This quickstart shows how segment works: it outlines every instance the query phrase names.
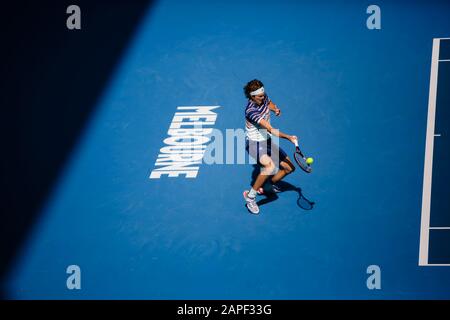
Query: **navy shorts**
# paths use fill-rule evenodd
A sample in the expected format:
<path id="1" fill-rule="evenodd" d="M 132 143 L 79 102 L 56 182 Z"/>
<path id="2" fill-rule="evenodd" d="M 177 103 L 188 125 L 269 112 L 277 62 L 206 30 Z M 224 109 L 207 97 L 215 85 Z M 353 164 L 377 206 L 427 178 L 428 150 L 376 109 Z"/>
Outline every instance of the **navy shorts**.
<path id="1" fill-rule="evenodd" d="M 277 166 L 281 169 L 280 162 L 286 160 L 287 156 L 286 152 L 274 143 L 273 144 L 270 138 L 266 141 L 258 141 L 246 140 L 246 150 L 251 157 L 256 160 L 256 161 L 260 166 L 261 164 L 259 160 L 262 155 L 266 154 L 271 157 L 271 158 Z"/>

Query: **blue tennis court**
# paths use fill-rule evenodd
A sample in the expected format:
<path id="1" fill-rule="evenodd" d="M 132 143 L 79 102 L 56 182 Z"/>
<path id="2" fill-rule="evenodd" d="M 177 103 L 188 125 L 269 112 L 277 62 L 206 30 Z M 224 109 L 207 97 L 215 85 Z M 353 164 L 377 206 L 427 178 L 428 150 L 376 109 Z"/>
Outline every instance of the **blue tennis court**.
<path id="1" fill-rule="evenodd" d="M 424 182 L 422 210 L 420 257 L 420 265 L 427 266 L 450 266 L 450 250 L 448 246 L 450 242 L 450 202 L 446 191 L 447 185 L 449 152 L 448 130 L 450 127 L 448 106 L 450 101 L 448 91 L 450 76 L 450 39 L 434 39 L 430 83 L 430 93 L 427 126 L 427 133 L 424 174 Z"/>
<path id="2" fill-rule="evenodd" d="M 257 2 L 159 0 L 141 8 L 136 16 L 136 27 L 126 35 L 127 43 L 111 67 L 97 98 L 89 102 L 93 107 L 39 206 L 34 210 L 33 221 L 3 268 L 2 289 L 6 299 L 450 299 L 450 233 L 448 173 L 449 83 L 450 3 L 442 1 L 379 1 L 381 29 L 367 28 L 369 2 L 360 1 L 261 1 Z M 252 79 L 261 79 L 270 98 L 283 111 L 279 117 L 271 116 L 272 126 L 299 137 L 303 150 L 314 158 L 312 174 L 297 170 L 283 180 L 284 191 L 274 196 L 258 196 L 260 215 L 249 214 L 242 195 L 260 170 L 250 159 L 238 164 L 239 155 L 247 157 L 234 134 L 245 128 L 243 86 Z M 423 199 L 429 172 L 425 172 L 432 70 L 437 62 L 440 68 L 436 80 L 436 126 L 433 130 L 432 191 L 428 191 L 431 209 L 424 219 Z M 34 129 L 73 119 L 70 114 L 86 104 L 70 102 L 82 93 L 78 86 L 96 75 L 95 65 L 90 65 L 91 74 L 78 78 L 77 70 L 71 70 L 74 91 L 57 103 L 68 115 L 34 122 Z M 170 157 L 174 146 L 171 129 L 210 129 L 187 154 L 190 160 Z M 71 42 L 87 36 L 98 15 L 109 15 L 104 11 L 82 11 L 82 30 L 61 32 L 58 38 L 71 37 Z M 90 41 L 84 61 L 109 55 L 102 49 L 103 37 L 125 37 L 124 33 L 111 35 L 106 24 L 98 36 Z M 31 165 L 21 183 L 32 184 L 14 200 L 25 204 L 35 191 L 32 178 L 39 170 Z M 58 64 L 66 61 L 61 47 L 40 63 L 52 73 L 58 72 Z M 32 143 L 38 155 L 45 141 L 64 139 L 64 128 Z M 69 266 L 78 266 L 81 288 L 68 289 Z M 370 266 L 378 266 L 379 288 L 369 288 Z M 41 84 L 31 85 L 23 96 L 45 89 L 45 74 Z M 109 6 L 127 16 L 127 5 L 119 1 Z M 287 140 L 280 140 L 279 145 L 291 156 L 295 149 Z M 35 114 L 43 107 L 37 99 L 27 107 Z M 441 55 L 436 63 L 434 47 L 439 40 Z M 57 157 L 49 146 L 44 159 Z M 232 148 L 219 147 L 232 141 Z M 67 17 L 63 7 L 62 22 Z M 218 146 L 212 154 L 211 144 Z"/>

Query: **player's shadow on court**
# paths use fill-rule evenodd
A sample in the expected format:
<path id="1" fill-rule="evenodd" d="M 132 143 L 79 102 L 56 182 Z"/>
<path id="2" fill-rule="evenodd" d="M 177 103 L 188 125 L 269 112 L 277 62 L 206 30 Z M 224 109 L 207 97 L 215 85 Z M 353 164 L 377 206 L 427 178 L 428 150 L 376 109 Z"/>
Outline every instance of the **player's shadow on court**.
<path id="1" fill-rule="evenodd" d="M 311 201 L 304 196 L 300 187 L 297 187 L 285 181 L 281 181 L 277 183 L 277 184 L 283 192 L 294 191 L 298 193 L 298 198 L 296 202 L 299 207 L 305 210 L 312 210 L 316 202 Z M 278 195 L 269 189 L 269 183 L 265 182 L 267 183 L 263 187 L 265 192 L 262 196 L 266 197 L 261 200 L 257 201 L 258 207 L 274 201 L 278 199 Z M 253 185 L 256 179 L 260 172 L 260 167 L 256 163 L 253 167 L 252 178 L 251 185 Z"/>

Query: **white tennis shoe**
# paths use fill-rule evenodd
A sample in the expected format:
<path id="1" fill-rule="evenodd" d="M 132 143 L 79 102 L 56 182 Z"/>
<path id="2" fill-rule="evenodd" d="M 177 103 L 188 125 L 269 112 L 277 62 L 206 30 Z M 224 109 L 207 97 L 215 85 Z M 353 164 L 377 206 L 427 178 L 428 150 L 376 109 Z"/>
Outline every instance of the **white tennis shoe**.
<path id="1" fill-rule="evenodd" d="M 245 190 L 243 193 L 244 198 L 246 202 L 246 206 L 249 211 L 253 214 L 259 214 L 259 208 L 256 202 L 256 198 L 257 197 L 253 198 L 248 197 L 249 190 Z"/>

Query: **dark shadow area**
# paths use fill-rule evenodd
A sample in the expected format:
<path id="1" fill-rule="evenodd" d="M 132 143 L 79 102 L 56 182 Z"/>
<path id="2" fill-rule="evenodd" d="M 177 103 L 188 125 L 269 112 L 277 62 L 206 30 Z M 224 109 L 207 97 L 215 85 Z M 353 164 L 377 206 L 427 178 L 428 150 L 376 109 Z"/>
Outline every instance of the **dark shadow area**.
<path id="1" fill-rule="evenodd" d="M 294 191 L 298 193 L 297 205 L 301 208 L 305 210 L 312 210 L 315 204 L 315 202 L 308 200 L 303 194 L 302 189 L 291 184 L 285 181 L 281 181 L 276 184 L 284 191 L 282 192 L 290 191 Z"/>
<path id="2" fill-rule="evenodd" d="M 300 187 L 297 187 L 285 181 L 280 181 L 276 184 L 281 188 L 282 192 L 290 191 L 294 191 L 298 193 L 297 205 L 301 208 L 305 210 L 312 210 L 315 204 L 315 202 L 309 200 L 304 196 Z M 260 206 L 269 203 L 278 199 L 277 194 L 270 190 L 270 184 L 267 180 L 264 186 L 264 192 L 263 196 L 266 197 L 256 202 Z M 260 167 L 256 163 L 253 168 L 251 179 L 251 185 L 253 185 L 256 179 L 260 172 Z"/>
<path id="3" fill-rule="evenodd" d="M 7 298 L 3 284 L 9 267 L 21 248 L 64 165 L 84 128 L 98 101 L 142 19 L 149 11 L 154 2 L 150 0 L 90 0 L 75 1 L 57 0 L 21 1 L 2 2 L 2 17 L 0 21 L 0 28 L 2 35 L 0 97 L 2 116 L 1 134 L 3 151 L 1 161 L 2 178 L 0 187 L 2 192 L 0 234 L 0 280 L 1 286 L 0 298 Z M 66 12 L 67 6 L 77 4 L 81 9 L 81 30 L 68 30 L 65 22 L 69 16 Z"/>

